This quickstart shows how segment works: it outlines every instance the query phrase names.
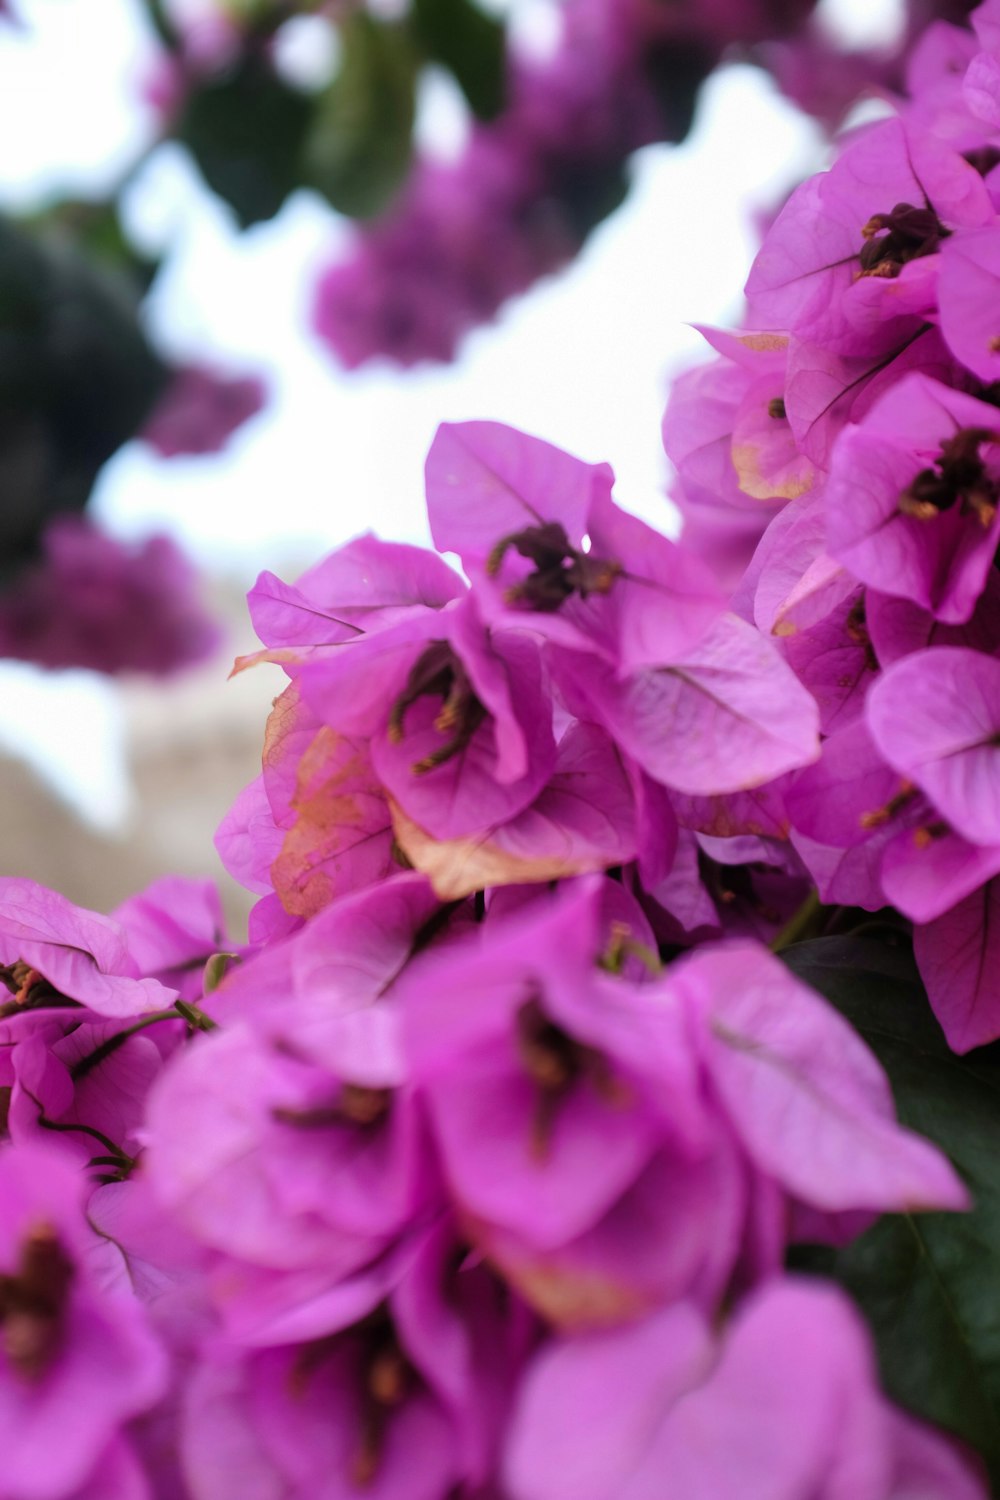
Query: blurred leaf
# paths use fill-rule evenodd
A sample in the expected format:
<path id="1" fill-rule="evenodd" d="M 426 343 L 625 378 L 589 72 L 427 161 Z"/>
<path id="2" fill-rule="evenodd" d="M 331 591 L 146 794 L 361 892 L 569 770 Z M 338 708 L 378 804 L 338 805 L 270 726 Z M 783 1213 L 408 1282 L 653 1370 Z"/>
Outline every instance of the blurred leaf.
<path id="1" fill-rule="evenodd" d="M 25 228 L 53 243 L 62 242 L 76 247 L 91 261 L 105 264 L 110 270 L 131 277 L 137 294 L 145 294 L 159 268 L 159 262 L 137 252 L 122 228 L 117 201 L 95 201 L 63 200 L 37 214 L 19 221 Z"/>
<path id="2" fill-rule="evenodd" d="M 854 1243 L 837 1252 L 818 1251 L 807 1263 L 838 1278 L 858 1300 L 875 1333 L 883 1379 L 888 1392 L 903 1405 L 965 1438 L 984 1455 L 996 1482 L 1000 1477 L 1000 1279 L 1000 1051 L 995 1045 L 961 1058 L 951 1053 L 931 1012 L 909 952 L 860 936 L 802 942 L 781 955 L 795 972 L 826 997 L 849 1019 L 882 1061 L 892 1084 L 900 1119 L 935 1142 L 951 1157 L 974 1196 L 972 1213 L 884 1217 Z"/>
<path id="3" fill-rule="evenodd" d="M 264 55 L 251 51 L 227 74 L 208 80 L 190 94 L 176 130 L 177 137 L 190 149 L 209 187 L 230 204 L 244 228 L 276 215 L 290 192 L 299 184 L 301 155 L 314 106 L 310 99 L 278 79 Z"/>
<path id="4" fill-rule="evenodd" d="M 717 53 L 700 40 L 690 37 L 665 39 L 648 49 L 644 59 L 644 71 L 658 105 L 661 119 L 660 131 L 661 139 L 678 142 L 685 138 L 692 125 L 700 87 L 718 61 Z"/>
<path id="5" fill-rule="evenodd" d="M 34 237 L 10 221 L 0 218 L 0 496 L 0 564 L 9 569 L 31 555 L 46 521 L 57 512 L 83 509 L 101 465 L 139 429 L 165 384 L 168 371 L 147 342 L 139 324 L 137 291 L 132 277 L 92 263 L 62 236 L 52 242 Z"/>
<path id="6" fill-rule="evenodd" d="M 410 164 L 418 58 L 410 32 L 404 26 L 378 21 L 362 10 L 351 14 L 341 26 L 341 63 L 335 78 L 322 96 L 305 153 L 305 179 L 328 199 L 334 208 L 353 217 L 370 217 L 382 210 L 406 176 Z"/>
<path id="7" fill-rule="evenodd" d="M 482 11 L 474 0 L 413 0 L 413 19 L 420 39 L 430 56 L 452 72 L 475 115 L 484 120 L 495 118 L 504 107 L 506 90 L 506 38 L 503 23 Z"/>
<path id="8" fill-rule="evenodd" d="M 558 188 L 558 209 L 568 226 L 574 242 L 582 244 L 597 225 L 619 208 L 627 196 L 630 184 L 630 176 L 627 168 L 620 164 L 574 164 L 562 168 L 557 178 Z M 544 212 L 546 207 L 544 200 L 539 211 Z"/>

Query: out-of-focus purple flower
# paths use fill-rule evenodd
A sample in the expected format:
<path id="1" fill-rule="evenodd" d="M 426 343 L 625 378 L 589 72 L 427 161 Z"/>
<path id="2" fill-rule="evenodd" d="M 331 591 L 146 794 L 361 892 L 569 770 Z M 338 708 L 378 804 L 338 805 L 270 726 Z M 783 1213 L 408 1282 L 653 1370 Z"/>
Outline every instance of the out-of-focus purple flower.
<path id="1" fill-rule="evenodd" d="M 101 1494 L 121 1500 L 144 1494 L 131 1459 L 117 1444 L 125 1423 L 153 1405 L 166 1384 L 165 1360 L 136 1298 L 103 1290 L 88 1266 L 93 1237 L 81 1214 L 82 1178 L 61 1159 L 37 1146 L 0 1147 L 0 1440 L 3 1450 L 3 1486 L 16 1500 L 67 1500 Z"/>
<path id="2" fill-rule="evenodd" d="M 757 52 L 784 94 L 794 103 L 832 132 L 840 126 L 851 107 L 867 96 L 886 93 L 898 80 L 899 58 L 893 51 L 865 50 L 842 50 L 832 45 L 830 39 L 817 26 L 791 39 L 767 42 Z"/>
<path id="3" fill-rule="evenodd" d="M 124 930 L 130 953 L 143 974 L 154 976 L 180 993 L 185 1000 L 194 1001 L 202 996 L 205 963 L 214 955 L 229 947 L 218 888 L 212 880 L 197 880 L 176 876 L 165 876 L 155 881 L 141 893 L 127 899 L 113 913 L 113 918 Z"/>
<path id="4" fill-rule="evenodd" d="M 382 1500 L 443 1500 L 460 1487 L 472 1494 L 491 1479 L 513 1389 L 531 1339 L 532 1325 L 524 1310 L 461 1241 L 447 1217 L 432 1229 L 415 1235 L 384 1275 L 359 1280 L 351 1299 L 342 1301 L 324 1336 L 250 1352 L 218 1346 L 197 1366 L 185 1397 L 182 1459 L 193 1500 L 243 1500 L 248 1493 L 348 1500 L 362 1492 Z"/>
<path id="5" fill-rule="evenodd" d="M 266 386 L 259 376 L 227 376 L 209 367 L 193 364 L 180 367 L 138 436 L 164 458 L 215 453 L 222 449 L 232 434 L 263 407 L 266 397 Z"/>
<path id="6" fill-rule="evenodd" d="M 151 1143 L 143 1165 L 160 1206 L 209 1251 L 208 1286 L 229 1328 L 252 1342 L 274 1343 L 328 1332 L 328 1306 L 338 1302 L 345 1279 L 378 1259 L 417 1213 L 429 1182 L 422 1170 L 422 1132 L 398 1049 L 394 1050 L 378 1009 L 359 1013 L 358 1030 L 369 1020 L 369 1058 L 357 1042 L 344 1063 L 334 1070 L 297 1057 L 292 1027 L 282 1045 L 260 1036 L 246 1024 L 233 1023 L 189 1049 L 168 1069 L 153 1091 L 147 1117 Z"/>
<path id="7" fill-rule="evenodd" d="M 513 1500 L 639 1500 L 673 1490 L 687 1500 L 715 1500 L 739 1494 L 749 1500 L 834 1500 L 849 1493 L 856 1500 L 902 1500 L 917 1493 L 929 1500 L 985 1500 L 981 1471 L 944 1438 L 891 1406 L 878 1389 L 870 1337 L 844 1293 L 822 1283 L 788 1278 L 772 1281 L 742 1305 L 721 1338 L 714 1337 L 700 1313 L 683 1303 L 627 1329 L 554 1342 L 540 1352 L 528 1373 L 516 1411 L 505 1471 Z"/>
<path id="8" fill-rule="evenodd" d="M 44 535 L 42 559 L 25 569 L 0 597 L 0 655 L 30 661 L 48 668 L 81 667 L 109 674 L 139 672 L 166 675 L 208 657 L 219 641 L 219 632 L 198 597 L 197 574 L 172 540 L 161 535 L 131 546 L 105 535 L 84 519 L 65 517 L 52 522 Z"/>
<path id="9" fill-rule="evenodd" d="M 211 999 L 223 1028 L 175 1059 L 156 1087 L 147 1112 L 150 1142 L 143 1167 L 160 1206 L 210 1252 L 209 1282 L 228 1325 L 257 1342 L 322 1335 L 327 1307 L 339 1303 L 343 1280 L 381 1257 L 426 1204 L 436 1181 L 426 1157 L 424 1135 L 398 1036 L 400 1019 L 389 988 L 438 908 L 423 879 L 408 875 L 332 905 L 296 934 L 232 970 Z"/>
<path id="10" fill-rule="evenodd" d="M 656 140 L 681 139 L 688 129 L 698 86 L 727 46 L 795 29 L 811 9 L 810 0 L 789 7 L 727 1 L 695 9 L 666 8 L 649 0 L 574 0 L 560 8 L 561 35 L 554 54 L 545 60 L 508 57 L 508 105 L 496 121 L 476 125 L 458 162 L 418 161 L 403 191 L 385 215 L 358 235 L 350 252 L 321 276 L 312 318 L 318 335 L 349 369 L 381 356 L 404 366 L 452 358 L 464 333 L 493 318 L 505 301 L 569 261 L 621 192 L 623 168 L 633 151 Z"/>
<path id="11" fill-rule="evenodd" d="M 425 1096 L 451 1194 L 479 1247 L 546 1316 L 569 1327 L 617 1320 L 696 1285 L 717 1293 L 731 1266 L 742 1198 L 737 1172 L 703 1107 L 681 1015 L 633 979 L 614 977 L 597 966 L 603 948 L 613 968 L 645 925 L 638 911 L 627 929 L 611 925 L 601 912 L 601 881 L 585 881 L 559 899 L 538 897 L 514 916 L 488 921 L 483 941 L 429 958 L 402 977 L 398 993 L 416 1082 Z"/>
<path id="12" fill-rule="evenodd" d="M 655 983 L 613 974 L 615 941 L 599 917 L 600 883 L 583 882 L 557 902 L 538 898 L 515 917 L 487 926 L 484 940 L 416 963 L 397 989 L 416 1081 L 425 1095 L 450 1190 L 480 1247 L 548 1318 L 569 1328 L 620 1320 L 677 1297 L 718 1298 L 743 1255 L 746 1214 L 769 1220 L 771 1270 L 784 1249 L 790 1204 L 833 1218 L 908 1207 L 964 1207 L 965 1191 L 936 1149 L 897 1126 L 882 1069 L 848 1025 L 763 951 L 746 943 L 692 956 Z"/>

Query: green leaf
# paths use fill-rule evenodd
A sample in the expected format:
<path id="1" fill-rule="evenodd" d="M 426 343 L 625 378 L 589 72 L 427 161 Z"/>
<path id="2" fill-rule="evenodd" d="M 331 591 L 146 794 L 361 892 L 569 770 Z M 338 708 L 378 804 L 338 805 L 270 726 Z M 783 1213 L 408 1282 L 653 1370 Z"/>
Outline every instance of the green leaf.
<path id="1" fill-rule="evenodd" d="M 974 1196 L 972 1213 L 885 1217 L 849 1247 L 813 1258 L 812 1265 L 835 1276 L 857 1299 L 874 1330 L 885 1388 L 901 1404 L 963 1437 L 983 1454 L 996 1482 L 1000 1480 L 1000 1136 L 1000 1052 L 995 1045 L 962 1058 L 951 1053 L 932 1014 L 909 951 L 867 936 L 819 939 L 790 948 L 781 956 L 798 975 L 826 997 L 849 1019 L 879 1057 L 891 1081 L 901 1120 L 937 1143 L 953 1161 Z"/>
<path id="2" fill-rule="evenodd" d="M 208 186 L 231 205 L 243 228 L 276 215 L 290 192 L 299 184 L 301 155 L 314 108 L 311 99 L 282 82 L 262 55 L 251 51 L 227 74 L 208 80 L 190 95 L 176 130 L 177 138 L 190 149 Z"/>
<path id="3" fill-rule="evenodd" d="M 413 20 L 422 43 L 429 55 L 453 74 L 474 113 L 483 120 L 494 119 L 504 107 L 506 92 L 506 34 L 502 22 L 482 11 L 474 0 L 413 0 Z"/>
<path id="4" fill-rule="evenodd" d="M 136 297 L 147 292 L 159 268 L 159 262 L 137 251 L 122 227 L 118 200 L 91 200 L 62 199 L 18 221 L 31 234 L 52 243 L 63 243 L 76 250 L 91 262 L 101 264 L 109 271 L 132 279 Z"/>
<path id="5" fill-rule="evenodd" d="M 410 32 L 401 25 L 381 22 L 360 10 L 349 15 L 341 27 L 342 60 L 335 78 L 323 94 L 305 147 L 304 170 L 305 180 L 323 194 L 334 208 L 352 217 L 369 218 L 382 210 L 405 178 L 411 159 L 418 59 Z"/>
<path id="6" fill-rule="evenodd" d="M 660 116 L 660 135 L 662 139 L 678 142 L 684 139 L 692 126 L 701 84 L 717 64 L 717 53 L 706 42 L 693 36 L 665 37 L 647 48 L 643 60 L 643 68 L 647 82 L 657 103 Z"/>
<path id="7" fill-rule="evenodd" d="M 39 536 L 53 515 L 84 508 L 101 465 L 140 428 L 168 380 L 168 370 L 147 340 L 140 323 L 136 281 L 132 273 L 88 257 L 65 230 L 29 234 L 25 228 L 0 215 L 0 574 L 15 569 L 36 553 Z"/>

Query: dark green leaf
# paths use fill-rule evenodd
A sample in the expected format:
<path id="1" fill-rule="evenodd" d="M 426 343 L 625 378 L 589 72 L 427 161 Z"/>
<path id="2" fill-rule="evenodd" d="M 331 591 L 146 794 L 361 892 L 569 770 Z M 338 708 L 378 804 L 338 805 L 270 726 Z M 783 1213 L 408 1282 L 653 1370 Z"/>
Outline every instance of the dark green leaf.
<path id="1" fill-rule="evenodd" d="M 117 201 L 93 201 L 64 199 L 19 222 L 31 233 L 52 243 L 62 243 L 75 248 L 91 262 L 103 264 L 108 270 L 133 280 L 136 296 L 148 291 L 160 263 L 137 251 L 123 230 Z"/>
<path id="2" fill-rule="evenodd" d="M 252 52 L 242 58 L 230 73 L 207 81 L 190 95 L 175 133 L 191 151 L 208 185 L 231 205 L 244 228 L 274 216 L 299 182 L 301 157 L 314 106 L 311 99 L 279 80 L 264 55 Z"/>
<path id="3" fill-rule="evenodd" d="M 165 384 L 168 371 L 146 340 L 139 322 L 135 280 L 87 260 L 64 234 L 42 240 L 0 216 L 0 496 L 0 568 L 12 570 L 33 553 L 46 522 L 56 513 L 83 508 L 100 467 L 141 425 Z"/>
<path id="4" fill-rule="evenodd" d="M 381 22 L 361 10 L 350 15 L 341 26 L 341 63 L 334 79 L 321 98 L 305 149 L 304 164 L 305 180 L 323 194 L 336 209 L 353 217 L 371 217 L 383 209 L 405 177 L 410 163 L 418 59 L 409 30 L 400 25 Z"/>
<path id="5" fill-rule="evenodd" d="M 494 119 L 504 107 L 506 76 L 505 68 L 506 48 L 505 28 L 499 20 L 483 12 L 473 0 L 413 0 L 413 17 L 420 39 L 430 56 L 448 69 L 456 79 L 474 113 L 481 119 Z"/>
<path id="6" fill-rule="evenodd" d="M 885 1217 L 851 1246 L 822 1258 L 822 1268 L 837 1277 L 856 1297 L 874 1329 L 886 1389 L 902 1404 L 963 1437 L 984 1454 L 996 1482 L 1000 1477 L 1000 1056 L 996 1045 L 961 1058 L 950 1053 L 927 1002 L 909 951 L 872 938 L 847 936 L 799 944 L 781 955 L 796 973 L 824 995 L 851 1021 L 878 1055 L 891 1080 L 901 1120 L 940 1145 L 956 1165 L 975 1198 L 972 1213 Z"/>
<path id="7" fill-rule="evenodd" d="M 691 128 L 701 84 L 715 66 L 717 55 L 706 43 L 693 37 L 666 38 L 647 50 L 643 61 L 644 71 L 658 106 L 660 115 L 660 134 L 664 140 L 682 141 Z"/>

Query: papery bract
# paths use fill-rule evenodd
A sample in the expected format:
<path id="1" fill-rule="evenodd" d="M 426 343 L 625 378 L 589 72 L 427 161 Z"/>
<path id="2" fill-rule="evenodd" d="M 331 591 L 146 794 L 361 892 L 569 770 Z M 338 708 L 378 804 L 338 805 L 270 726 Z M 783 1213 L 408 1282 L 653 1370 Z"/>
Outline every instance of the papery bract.
<path id="1" fill-rule="evenodd" d="M 697 796 L 748 789 L 814 759 L 818 752 L 818 714 L 814 700 L 800 685 L 775 649 L 735 615 L 726 615 L 694 651 L 659 668 L 650 667 L 622 679 L 571 652 L 561 651 L 553 671 L 563 689 L 575 692 L 618 744 L 655 780 L 676 791 Z"/>
<path id="2" fill-rule="evenodd" d="M 0 1148 L 0 1261 L 4 1294 L 0 1303 L 0 1436 L 3 1448 L 3 1486 L 16 1500 L 61 1500 L 85 1488 L 103 1454 L 129 1420 L 152 1405 L 164 1391 L 167 1372 L 164 1357 L 135 1298 L 104 1292 L 88 1271 L 87 1256 L 92 1235 L 82 1216 L 82 1179 L 64 1160 L 34 1145 Z"/>
<path id="3" fill-rule="evenodd" d="M 827 494 L 829 551 L 858 579 L 883 592 L 911 599 L 948 624 L 968 621 L 983 590 L 1000 534 L 1000 513 L 997 508 L 998 461 L 993 451 L 1000 438 L 1000 422 L 994 408 L 914 374 L 883 396 L 859 424 L 843 433 L 834 454 Z"/>
<path id="4" fill-rule="evenodd" d="M 542 1351 L 528 1373 L 513 1427 L 505 1472 L 514 1500 L 651 1500 L 673 1485 L 690 1500 L 714 1500 L 739 1493 L 755 1500 L 833 1500 L 849 1494 L 857 1500 L 899 1500 L 918 1493 L 932 1500 L 981 1500 L 985 1492 L 974 1468 L 942 1439 L 897 1413 L 877 1390 L 870 1339 L 845 1294 L 816 1282 L 774 1279 L 743 1305 L 717 1345 L 692 1307 L 681 1304 L 624 1330 L 557 1342 Z"/>
<path id="5" fill-rule="evenodd" d="M 875 1209 L 885 1211 L 935 1207 L 962 1208 L 967 1202 L 966 1191 L 944 1157 L 927 1142 L 902 1129 L 894 1119 L 891 1093 L 880 1065 L 848 1023 L 762 949 L 734 944 L 692 955 L 676 970 L 671 982 L 689 999 L 702 1029 L 700 1045 L 708 1073 L 744 1145 L 758 1167 L 796 1197 L 822 1210 Z"/>
<path id="6" fill-rule="evenodd" d="M 872 735 L 883 757 L 899 774 L 921 789 L 950 828 L 976 845 L 1000 845 L 1000 660 L 964 648 L 941 646 L 910 655 L 885 672 L 870 694 L 867 715 Z"/>
<path id="7" fill-rule="evenodd" d="M 106 1017 L 129 1017 L 170 1006 L 175 994 L 154 979 L 140 977 L 120 926 L 108 918 L 75 906 L 60 895 L 28 880 L 7 877 L 0 879 L 0 960 L 9 967 L 20 962 L 46 980 L 54 990 Z M 28 998 L 33 981 L 29 973 L 22 978 L 23 998 Z"/>
<path id="8" fill-rule="evenodd" d="M 932 1006 L 953 1051 L 962 1053 L 1000 1038 L 1000 1009 L 994 987 L 997 946 L 1000 941 L 1000 882 L 994 877 L 936 918 L 916 928 L 914 935 L 914 953 Z"/>

